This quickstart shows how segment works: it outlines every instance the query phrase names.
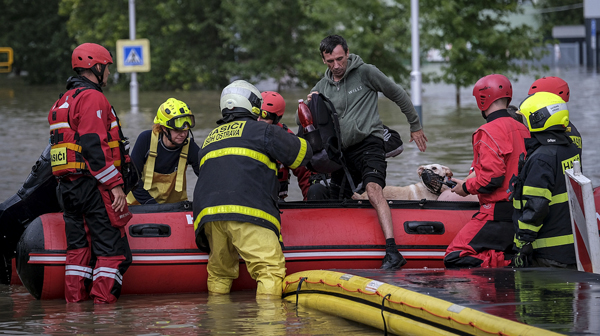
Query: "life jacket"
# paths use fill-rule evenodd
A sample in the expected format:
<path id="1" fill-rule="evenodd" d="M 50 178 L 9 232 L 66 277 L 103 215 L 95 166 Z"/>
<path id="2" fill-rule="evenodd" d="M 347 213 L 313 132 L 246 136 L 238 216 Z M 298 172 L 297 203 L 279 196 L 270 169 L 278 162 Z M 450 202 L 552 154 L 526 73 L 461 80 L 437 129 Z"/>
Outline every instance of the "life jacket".
<path id="1" fill-rule="evenodd" d="M 159 203 L 174 203 L 187 200 L 187 193 L 185 188 L 186 180 L 185 172 L 186 171 L 190 141 L 188 141 L 181 149 L 177 170 L 170 174 L 161 174 L 154 171 L 157 156 L 159 137 L 163 133 L 156 133 L 152 132 L 148 157 L 144 165 L 143 176 L 144 183 L 143 188 L 148 191 L 151 196 Z M 127 198 L 129 204 L 139 204 L 132 193 L 128 193 Z"/>
<path id="2" fill-rule="evenodd" d="M 81 147 L 79 144 L 79 135 L 71 128 L 69 115 L 70 107 L 76 105 L 80 93 L 90 88 L 83 87 L 70 90 L 60 96 L 51 109 L 48 118 L 50 126 L 50 137 L 51 151 L 50 151 L 52 171 L 53 175 L 59 177 L 71 174 L 81 174 L 87 171 L 86 164 L 81 152 Z"/>
<path id="3" fill-rule="evenodd" d="M 51 109 L 48 116 L 50 127 L 51 163 L 53 175 L 57 177 L 86 174 L 90 174 L 82 153 L 82 148 L 79 143 L 79 134 L 72 128 L 70 117 L 71 108 L 77 106 L 82 92 L 94 88 L 84 86 L 69 90 L 60 96 Z M 129 142 L 123 135 L 120 124 L 113 107 L 109 105 L 111 111 L 108 115 L 109 127 L 107 133 L 108 145 L 113 159 L 113 164 L 122 174 L 124 183 L 123 188 L 126 193 L 132 190 L 137 183 L 137 173 L 128 155 L 129 147 Z"/>

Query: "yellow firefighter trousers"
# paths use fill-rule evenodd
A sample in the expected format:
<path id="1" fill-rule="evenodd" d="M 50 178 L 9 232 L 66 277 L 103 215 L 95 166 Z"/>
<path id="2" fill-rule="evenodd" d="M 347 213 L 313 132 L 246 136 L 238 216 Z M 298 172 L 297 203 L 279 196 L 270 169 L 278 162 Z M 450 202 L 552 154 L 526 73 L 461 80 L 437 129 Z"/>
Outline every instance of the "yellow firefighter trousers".
<path id="1" fill-rule="evenodd" d="M 282 296 L 282 283 L 286 272 L 284 256 L 277 235 L 271 230 L 251 223 L 234 221 L 213 221 L 205 224 L 205 231 L 211 250 L 207 266 L 208 276 L 207 282 L 208 290 L 213 293 L 224 294 L 229 293 L 233 280 L 239 276 L 239 255 L 244 259 L 249 273 L 253 279 L 257 281 L 257 296 L 264 295 L 273 295 Z"/>

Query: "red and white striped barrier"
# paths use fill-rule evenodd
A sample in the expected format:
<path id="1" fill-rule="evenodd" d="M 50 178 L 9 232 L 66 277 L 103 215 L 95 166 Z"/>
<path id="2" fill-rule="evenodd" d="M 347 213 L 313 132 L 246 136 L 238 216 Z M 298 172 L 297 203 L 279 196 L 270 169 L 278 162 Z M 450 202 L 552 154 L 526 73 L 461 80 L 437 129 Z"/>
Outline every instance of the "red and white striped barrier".
<path id="1" fill-rule="evenodd" d="M 573 234 L 577 258 L 578 270 L 588 272 L 600 274 L 600 249 L 599 218 L 596 211 L 593 188 L 590 180 L 581 173 L 580 161 L 575 161 L 573 169 L 566 169 L 565 174 Z"/>

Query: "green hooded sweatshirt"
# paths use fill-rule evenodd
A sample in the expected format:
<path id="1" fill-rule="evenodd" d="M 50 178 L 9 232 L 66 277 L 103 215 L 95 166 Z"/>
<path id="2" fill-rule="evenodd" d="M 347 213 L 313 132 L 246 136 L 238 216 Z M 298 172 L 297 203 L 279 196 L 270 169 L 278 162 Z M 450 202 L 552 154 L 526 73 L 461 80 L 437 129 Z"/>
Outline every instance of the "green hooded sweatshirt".
<path id="1" fill-rule="evenodd" d="M 311 91 L 318 91 L 331 100 L 339 116 L 342 148 L 347 148 L 362 141 L 371 134 L 383 139 L 383 125 L 378 112 L 378 92 L 382 92 L 385 96 L 397 104 L 405 115 L 410 125 L 410 131 L 415 132 L 422 128 L 418 116 L 408 95 L 402 87 L 391 80 L 375 66 L 365 63 L 358 55 L 350 54 L 345 74 L 339 82 L 334 82 L 332 72 L 327 69 L 323 78 L 315 85 Z"/>

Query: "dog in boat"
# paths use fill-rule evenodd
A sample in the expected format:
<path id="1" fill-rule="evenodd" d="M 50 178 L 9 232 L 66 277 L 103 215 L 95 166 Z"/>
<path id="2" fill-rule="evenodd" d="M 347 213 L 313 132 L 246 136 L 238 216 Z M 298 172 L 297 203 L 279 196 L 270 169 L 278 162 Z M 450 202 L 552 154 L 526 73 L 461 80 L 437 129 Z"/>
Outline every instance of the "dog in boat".
<path id="1" fill-rule="evenodd" d="M 447 190 L 452 189 L 442 182 L 453 175 L 451 169 L 445 166 L 438 164 L 429 164 L 421 166 L 417 169 L 417 173 L 421 181 L 415 184 L 407 186 L 386 186 L 383 190 L 384 197 L 388 200 L 420 200 L 424 199 L 431 200 L 437 200 L 441 193 Z M 355 193 L 352 198 L 356 200 L 364 200 L 368 199 L 367 193 L 365 192 L 361 194 Z"/>

